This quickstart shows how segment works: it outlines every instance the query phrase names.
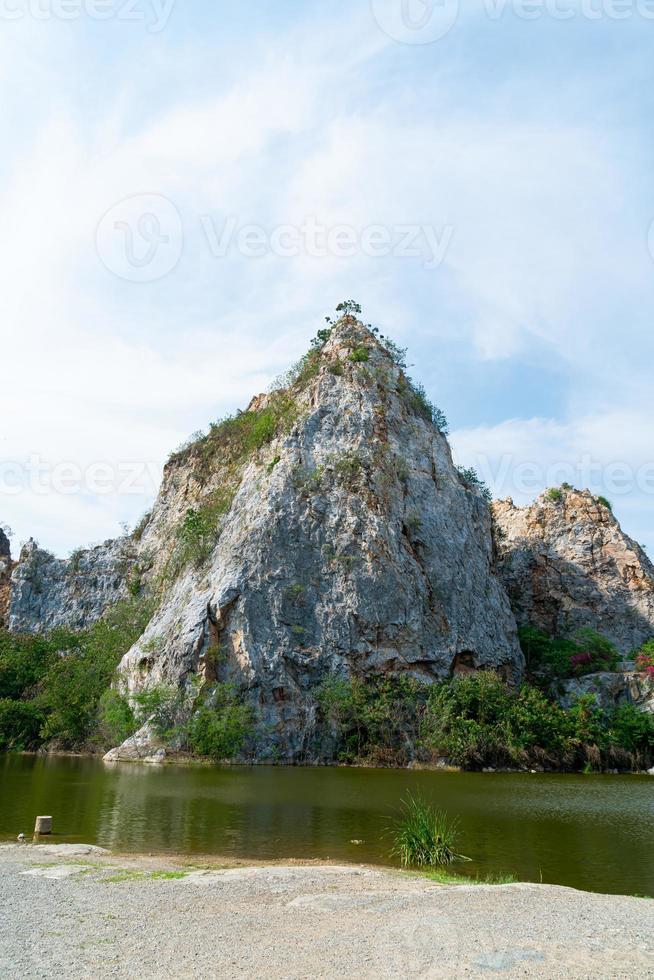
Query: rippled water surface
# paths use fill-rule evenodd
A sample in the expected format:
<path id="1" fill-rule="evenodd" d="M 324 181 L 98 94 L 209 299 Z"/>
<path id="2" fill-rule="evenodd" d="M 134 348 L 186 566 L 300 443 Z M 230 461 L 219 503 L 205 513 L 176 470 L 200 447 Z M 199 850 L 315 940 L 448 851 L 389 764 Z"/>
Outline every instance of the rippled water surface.
<path id="1" fill-rule="evenodd" d="M 390 864 L 388 828 L 406 791 L 419 792 L 461 821 L 461 849 L 474 860 L 456 869 L 472 875 L 509 873 L 520 879 L 568 885 L 589 890 L 654 896 L 654 777 L 505 774 L 472 774 L 355 769 L 154 767 L 104 764 L 96 759 L 0 755 L 0 837 L 7 839 L 32 831 L 36 814 L 53 814 L 56 841 L 83 841 L 125 851 L 231 855 L 248 858 L 317 858 Z"/>

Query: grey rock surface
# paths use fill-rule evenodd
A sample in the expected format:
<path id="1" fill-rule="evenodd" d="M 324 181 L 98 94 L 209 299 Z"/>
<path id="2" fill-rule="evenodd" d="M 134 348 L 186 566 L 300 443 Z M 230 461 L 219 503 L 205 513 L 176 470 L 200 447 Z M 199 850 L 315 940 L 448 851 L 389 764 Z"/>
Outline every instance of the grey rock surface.
<path id="1" fill-rule="evenodd" d="M 67 560 L 57 559 L 32 540 L 24 546 L 11 578 L 8 618 L 8 628 L 14 633 L 39 633 L 62 627 L 78 630 L 87 628 L 100 618 L 111 605 L 128 596 L 129 579 L 136 562 L 136 553 L 131 539 L 121 538 L 87 550 L 80 550 Z"/>
<path id="2" fill-rule="evenodd" d="M 537 627 L 552 635 L 568 635 L 583 627 L 590 627 L 613 641 L 625 657 L 654 635 L 654 567 L 641 547 L 624 533 L 613 513 L 588 491 L 560 490 L 560 499 L 553 499 L 545 492 L 530 506 L 518 509 L 510 499 L 493 503 L 500 573 L 507 589 L 518 624 Z"/>
<path id="3" fill-rule="evenodd" d="M 188 511 L 213 500 L 230 483 L 234 488 L 233 503 L 218 525 L 215 544 L 205 564 L 187 564 L 171 584 L 143 637 L 122 661 L 123 686 L 132 693 L 162 682 L 194 688 L 198 683 L 232 682 L 258 710 L 265 739 L 259 750 L 290 760 L 309 756 L 315 728 L 315 689 L 326 676 L 403 674 L 429 680 L 476 668 L 494 668 L 510 679 L 518 679 L 523 665 L 514 618 L 503 586 L 496 573 L 489 506 L 482 496 L 465 485 L 454 465 L 447 440 L 423 414 L 400 369 L 367 329 L 348 317 L 336 326 L 309 381 L 290 390 L 296 408 L 291 426 L 235 468 L 222 449 L 206 441 L 177 456 L 166 469 L 162 491 L 140 544 L 153 558 L 155 574 L 174 550 L 175 529 Z M 351 351 L 365 346 L 367 361 L 354 364 Z M 125 746 L 126 758 L 146 750 L 133 742 Z M 260 396 L 253 405 L 264 410 L 273 396 Z"/>
<path id="4" fill-rule="evenodd" d="M 627 703 L 647 712 L 654 713 L 654 680 L 642 672 L 630 671 L 628 672 L 604 672 L 587 675 L 558 682 L 553 692 L 562 706 L 567 709 L 571 707 L 580 696 L 592 695 L 601 708 L 610 709 Z"/>
<path id="5" fill-rule="evenodd" d="M 112 858 L 94 854 L 91 865 L 53 856 L 45 867 L 38 847 L 0 851 L 0 978 L 120 978 L 142 980 L 165 977 L 286 978 L 506 977 L 589 980 L 599 978 L 646 978 L 654 976 L 651 901 L 628 897 L 595 895 L 547 885 L 439 886 L 417 876 L 362 867 L 297 866 L 193 870 L 159 859 Z M 165 879 L 166 870 L 183 877 Z M 38 864 L 38 874 L 24 874 Z"/>

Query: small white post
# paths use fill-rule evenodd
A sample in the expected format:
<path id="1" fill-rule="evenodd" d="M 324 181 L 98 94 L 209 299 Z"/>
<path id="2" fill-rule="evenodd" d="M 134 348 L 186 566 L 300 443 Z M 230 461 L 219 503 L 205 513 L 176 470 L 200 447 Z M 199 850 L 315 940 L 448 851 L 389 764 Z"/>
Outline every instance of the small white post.
<path id="1" fill-rule="evenodd" d="M 49 835 L 52 831 L 52 816 L 37 816 L 35 826 L 35 834 L 44 835 Z"/>

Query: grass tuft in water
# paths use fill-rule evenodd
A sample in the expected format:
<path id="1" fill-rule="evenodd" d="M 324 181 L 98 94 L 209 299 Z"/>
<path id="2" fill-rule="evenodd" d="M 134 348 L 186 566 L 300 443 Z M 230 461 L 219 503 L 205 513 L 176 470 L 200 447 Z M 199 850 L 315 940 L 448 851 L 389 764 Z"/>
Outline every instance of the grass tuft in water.
<path id="1" fill-rule="evenodd" d="M 459 836 L 458 821 L 449 819 L 446 813 L 435 809 L 421 797 L 414 797 L 410 795 L 402 801 L 403 813 L 398 820 L 393 830 L 394 845 L 391 852 L 392 856 L 397 857 L 405 867 L 431 867 L 446 866 L 460 860 L 470 860 L 456 850 L 456 843 Z"/>

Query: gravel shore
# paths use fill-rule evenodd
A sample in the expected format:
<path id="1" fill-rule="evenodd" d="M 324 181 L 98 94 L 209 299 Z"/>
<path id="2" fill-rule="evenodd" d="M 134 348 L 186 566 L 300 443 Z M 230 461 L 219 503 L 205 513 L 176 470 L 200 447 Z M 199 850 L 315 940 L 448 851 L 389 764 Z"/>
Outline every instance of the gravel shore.
<path id="1" fill-rule="evenodd" d="M 117 856 L 86 845 L 0 846 L 0 978 L 179 978 L 453 977 L 626 978 L 654 978 L 654 902 L 645 899 L 596 895 L 565 888 L 529 884 L 489 885 L 438 885 L 417 876 L 356 866 L 298 865 L 199 867 L 158 857 Z"/>

